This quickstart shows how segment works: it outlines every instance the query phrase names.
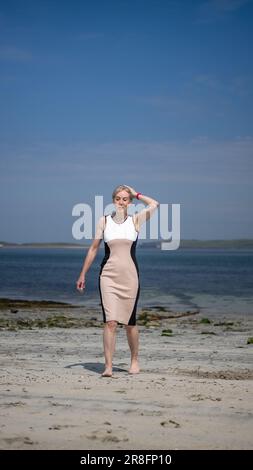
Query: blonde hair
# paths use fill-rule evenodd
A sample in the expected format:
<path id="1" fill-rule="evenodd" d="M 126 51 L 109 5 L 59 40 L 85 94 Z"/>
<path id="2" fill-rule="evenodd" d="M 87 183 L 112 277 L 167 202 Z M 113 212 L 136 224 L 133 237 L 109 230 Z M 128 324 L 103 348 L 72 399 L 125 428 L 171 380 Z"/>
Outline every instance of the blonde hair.
<path id="1" fill-rule="evenodd" d="M 129 188 L 124 185 L 120 185 L 118 186 L 113 190 L 112 197 L 113 202 L 115 198 L 117 194 L 117 193 L 123 190 L 127 192 L 128 192 L 130 200 L 131 202 L 133 199 L 133 197 Z"/>

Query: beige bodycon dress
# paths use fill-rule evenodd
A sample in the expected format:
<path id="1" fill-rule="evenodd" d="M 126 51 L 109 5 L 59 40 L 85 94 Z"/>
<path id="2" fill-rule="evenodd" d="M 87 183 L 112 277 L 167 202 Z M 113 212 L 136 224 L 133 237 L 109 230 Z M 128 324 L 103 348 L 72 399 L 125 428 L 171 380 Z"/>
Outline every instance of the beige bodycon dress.
<path id="1" fill-rule="evenodd" d="M 135 256 L 135 250 L 138 237 L 138 233 L 135 228 L 132 216 L 128 216 L 123 223 L 118 224 L 112 219 L 111 215 L 107 215 L 105 221 L 105 226 L 103 234 L 105 253 L 101 266 L 99 277 L 99 287 L 104 323 L 113 320 L 126 325 L 136 325 L 136 311 L 140 288 L 139 281 L 139 271 Z"/>
<path id="2" fill-rule="evenodd" d="M 141 225 L 149 219 L 156 209 L 157 205 L 151 204 L 133 216 L 128 215 L 123 223 L 118 224 L 113 219 L 111 215 L 107 215 L 100 218 L 96 230 L 96 238 L 104 240 L 105 253 L 101 265 L 99 277 L 99 289 L 104 322 L 113 321 L 126 325 L 135 325 L 137 304 L 140 292 L 139 271 L 135 255 L 136 246 Z"/>

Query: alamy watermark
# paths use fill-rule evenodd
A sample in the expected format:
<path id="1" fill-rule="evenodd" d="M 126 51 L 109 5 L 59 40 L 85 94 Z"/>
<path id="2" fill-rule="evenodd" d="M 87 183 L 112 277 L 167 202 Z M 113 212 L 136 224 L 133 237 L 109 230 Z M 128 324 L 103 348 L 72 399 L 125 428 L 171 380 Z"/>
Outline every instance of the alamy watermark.
<path id="1" fill-rule="evenodd" d="M 149 226 L 149 234 L 147 237 L 147 223 L 144 223 L 141 228 L 138 238 L 144 240 L 156 240 L 161 242 L 161 250 L 175 250 L 179 248 L 180 242 L 180 204 L 173 204 L 161 203 L 148 222 Z M 72 235 L 75 240 L 80 240 L 85 239 L 89 240 L 94 238 L 95 230 L 99 218 L 105 215 L 112 213 L 115 207 L 113 203 L 108 204 L 104 209 L 103 200 L 103 196 L 96 195 L 95 198 L 95 205 L 94 218 L 93 215 L 93 209 L 89 204 L 81 203 L 74 205 L 72 212 L 72 216 L 77 217 L 72 226 Z M 141 203 L 135 204 L 131 203 L 128 207 L 128 214 L 131 215 L 149 207 Z M 169 230 L 169 221 L 171 221 L 171 230 Z"/>

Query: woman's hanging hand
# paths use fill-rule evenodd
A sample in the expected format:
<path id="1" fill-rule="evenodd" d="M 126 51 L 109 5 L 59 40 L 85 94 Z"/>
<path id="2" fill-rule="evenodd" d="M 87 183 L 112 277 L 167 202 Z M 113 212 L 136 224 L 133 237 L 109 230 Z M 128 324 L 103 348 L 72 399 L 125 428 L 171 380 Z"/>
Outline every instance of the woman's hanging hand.
<path id="1" fill-rule="evenodd" d="M 77 290 L 82 291 L 85 289 L 85 276 L 82 274 L 81 274 L 78 279 L 76 284 Z"/>

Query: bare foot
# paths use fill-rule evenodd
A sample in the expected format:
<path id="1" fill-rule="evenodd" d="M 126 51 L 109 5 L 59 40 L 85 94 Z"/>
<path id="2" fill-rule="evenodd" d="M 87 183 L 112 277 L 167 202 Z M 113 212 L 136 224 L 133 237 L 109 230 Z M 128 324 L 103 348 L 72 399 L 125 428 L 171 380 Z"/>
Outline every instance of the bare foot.
<path id="1" fill-rule="evenodd" d="M 103 373 L 102 372 L 102 377 L 112 377 L 112 368 L 110 367 L 106 367 Z"/>
<path id="2" fill-rule="evenodd" d="M 139 361 L 134 361 L 133 363 L 132 361 L 129 371 L 130 374 L 136 374 L 140 372 L 140 368 L 138 362 Z"/>

